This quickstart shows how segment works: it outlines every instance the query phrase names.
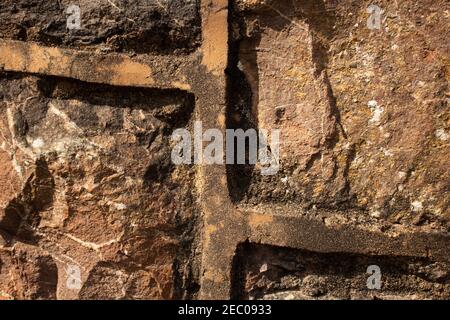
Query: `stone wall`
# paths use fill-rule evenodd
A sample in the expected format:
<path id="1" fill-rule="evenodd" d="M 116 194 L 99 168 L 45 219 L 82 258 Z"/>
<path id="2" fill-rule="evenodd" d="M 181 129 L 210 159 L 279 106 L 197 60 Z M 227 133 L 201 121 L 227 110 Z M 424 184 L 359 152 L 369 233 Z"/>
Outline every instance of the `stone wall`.
<path id="1" fill-rule="evenodd" d="M 0 299 L 450 299 L 450 159 L 449 58 L 448 35 L 450 5 L 445 0 L 361 0 L 137 0 L 59 0 L 2 1 L 0 5 Z M 275 175 L 261 176 L 260 165 L 191 164 L 175 165 L 170 157 L 175 144 L 171 134 L 178 128 L 194 133 L 197 120 L 207 129 L 280 129 L 280 169 Z M 381 288 L 369 288 L 367 267 L 376 265 L 381 273 Z M 80 7 L 80 27 L 69 31 L 67 21 L 72 18 L 71 4 Z"/>

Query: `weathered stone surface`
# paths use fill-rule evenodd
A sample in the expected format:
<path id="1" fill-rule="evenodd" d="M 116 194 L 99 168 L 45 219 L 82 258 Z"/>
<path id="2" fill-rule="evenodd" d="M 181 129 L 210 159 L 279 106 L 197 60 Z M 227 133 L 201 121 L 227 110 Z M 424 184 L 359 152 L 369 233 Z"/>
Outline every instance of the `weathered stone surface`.
<path id="1" fill-rule="evenodd" d="M 367 25 L 369 0 L 322 0 L 74 1 L 5 1 L 0 4 L 0 223 L 0 299 L 230 299 L 446 299 L 450 298 L 449 167 L 448 48 L 447 41 L 448 4 L 444 1 L 376 1 L 382 10 L 381 30 L 370 30 Z M 281 129 L 281 168 L 275 176 L 261 176 L 259 165 L 174 165 L 170 158 L 174 144 L 170 136 L 175 129 L 185 128 L 192 132 L 194 121 L 201 120 L 204 128 Z M 77 31 L 66 30 L 67 4 L 80 4 L 83 27 Z M 380 266 L 383 284 L 379 291 L 367 288 L 367 266 Z"/>
<path id="2" fill-rule="evenodd" d="M 191 51 L 199 44 L 200 36 L 200 25 L 199 4 L 197 0 L 94 0 L 61 0 L 57 1 L 47 0 L 34 0 L 30 1 L 4 0 L 0 5 L 0 34 L 2 38 L 26 41 L 35 41 L 44 44 L 79 48 L 96 49 L 103 52 L 116 51 L 143 53 L 157 52 L 165 54 L 175 52 L 181 53 Z M 78 5 L 81 13 L 81 29 L 67 31 L 68 7 L 72 5 Z"/>
<path id="3" fill-rule="evenodd" d="M 50 249 L 62 266 L 79 266 L 84 284 L 79 293 L 80 298 L 166 298 L 181 297 L 190 294 L 185 290 L 191 275 L 189 269 L 195 259 L 191 250 L 195 235 L 195 226 L 198 216 L 192 186 L 194 173 L 190 167 L 175 167 L 170 161 L 171 150 L 169 136 L 173 128 L 189 126 L 194 105 L 190 96 L 176 92 L 156 92 L 151 90 L 129 89 L 95 86 L 63 79 L 1 74 L 2 101 L 1 106 L 2 157 L 6 158 L 4 175 L 13 177 L 11 186 L 2 196 L 0 225 L 12 242 L 19 241 Z M 62 276 L 58 290 L 58 297 L 74 297 L 78 292 L 65 289 L 66 277 Z"/>
<path id="4" fill-rule="evenodd" d="M 426 259 L 391 257 L 372 257 L 355 255 L 335 254 L 320 254 L 303 251 L 290 250 L 277 247 L 255 246 L 246 246 L 241 248 L 238 256 L 241 261 L 237 264 L 236 281 L 237 285 L 234 290 L 235 298 L 266 299 L 308 299 L 413 299 L 446 299 L 450 291 L 448 263 L 434 263 Z M 382 290 L 370 290 L 367 286 L 367 268 L 372 265 L 378 265 L 382 271 Z"/>
<path id="5" fill-rule="evenodd" d="M 321 209 L 338 211 L 345 210 L 347 218 L 362 223 L 374 221 L 448 231 L 449 223 L 449 167 L 448 48 L 446 44 L 446 27 L 441 21 L 449 21 L 445 9 L 449 5 L 444 1 L 431 1 L 418 3 L 414 1 L 381 1 L 377 3 L 384 11 L 382 30 L 370 30 L 367 26 L 369 1 L 238 1 L 239 12 L 235 14 L 234 37 L 238 42 L 239 58 L 234 68 L 240 69 L 251 90 L 252 100 L 247 104 L 252 111 L 250 115 L 244 114 L 238 104 L 234 112 L 238 121 L 249 122 L 252 127 L 281 129 L 281 159 L 282 169 L 277 176 L 262 177 L 252 168 L 243 169 L 247 175 L 237 174 L 231 192 L 240 203 L 259 206 L 285 205 L 284 210 L 297 214 L 304 212 L 320 215 Z"/>
<path id="6" fill-rule="evenodd" d="M 55 299 L 57 295 L 58 272 L 56 263 L 53 257 L 49 254 L 29 245 L 18 244 L 12 249 L 1 249 L 0 254 L 0 299 Z"/>

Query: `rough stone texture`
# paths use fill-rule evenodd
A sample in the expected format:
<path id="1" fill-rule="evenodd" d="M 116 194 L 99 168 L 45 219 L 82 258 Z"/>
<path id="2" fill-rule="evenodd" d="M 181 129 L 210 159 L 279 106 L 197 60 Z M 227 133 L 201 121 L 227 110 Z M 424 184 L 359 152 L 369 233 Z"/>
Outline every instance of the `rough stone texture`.
<path id="1" fill-rule="evenodd" d="M 15 248 L 14 242 L 22 242 L 43 248 L 45 255 L 39 255 L 26 271 L 35 273 L 34 278 L 45 277 L 48 270 L 41 266 L 52 253 L 62 271 L 74 265 L 80 267 L 83 285 L 79 293 L 79 298 L 156 298 L 165 299 L 190 295 L 195 283 L 190 267 L 195 261 L 191 247 L 195 237 L 195 225 L 198 215 L 192 192 L 193 168 L 173 166 L 170 161 L 171 150 L 169 136 L 174 128 L 189 126 L 193 105 L 192 97 L 178 92 L 165 92 L 137 89 L 121 89 L 104 86 L 95 86 L 63 79 L 5 74 L 1 74 L 2 101 L 1 106 L 1 152 L 3 161 L 2 180 L 9 179 L 17 184 L 7 188 L 1 197 L 0 225 L 9 247 Z M 51 293 L 29 288 L 18 297 L 42 298 L 55 297 L 56 287 Z M 65 289 L 65 281 L 59 281 L 58 298 L 71 298 L 78 294 Z M 121 290 L 107 289 L 115 286 Z"/>
<path id="2" fill-rule="evenodd" d="M 449 56 L 448 39 L 449 5 L 446 1 L 380 0 L 375 3 L 383 9 L 382 31 L 367 29 L 369 0 L 324 0 L 74 1 L 5 1 L 0 4 L 0 227 L 0 299 L 231 299 L 450 299 L 449 148 L 450 111 L 448 105 Z M 258 165 L 176 166 L 169 160 L 174 143 L 170 138 L 174 129 L 183 128 L 193 131 L 193 122 L 201 119 L 204 128 L 281 129 L 281 170 L 276 176 L 262 177 Z M 67 4 L 79 3 L 82 13 L 82 30 L 65 30 Z M 383 285 L 381 290 L 369 290 L 366 285 L 368 265 L 381 267 Z"/>
<path id="3" fill-rule="evenodd" d="M 42 0 L 3 0 L 0 5 L 0 34 L 2 38 L 26 41 L 34 41 L 44 44 L 78 48 L 95 49 L 103 52 L 114 51 L 120 51 L 142 53 L 156 52 L 165 54 L 175 52 L 180 53 L 192 51 L 199 44 L 200 36 L 200 17 L 198 9 L 199 4 L 197 0 L 62 0 L 55 1 Z M 67 9 L 72 5 L 79 5 L 81 15 L 81 29 L 67 31 Z"/>
<path id="4" fill-rule="evenodd" d="M 13 298 L 20 299 L 55 299 L 57 295 L 58 272 L 57 265 L 53 257 L 47 253 L 28 245 L 18 244 L 12 250 L 4 249 L 0 250 L 0 285 L 2 289 L 0 295 L 0 300 Z"/>
<path id="5" fill-rule="evenodd" d="M 241 265 L 237 265 L 236 282 L 241 284 L 235 287 L 234 298 L 261 299 L 308 299 L 409 299 L 447 299 L 449 291 L 449 274 L 450 267 L 448 263 L 433 263 L 426 259 L 391 257 L 374 257 L 340 254 L 320 254 L 276 247 L 256 246 L 245 245 L 239 251 Z M 383 271 L 382 284 L 383 290 L 369 290 L 366 285 L 368 276 L 366 272 L 367 266 L 376 265 Z"/>
<path id="6" fill-rule="evenodd" d="M 255 169 L 252 179 L 239 178 L 235 184 L 239 194 L 235 198 L 251 206 L 276 203 L 294 205 L 310 212 L 321 209 L 340 210 L 344 209 L 358 220 L 373 218 L 395 224 L 420 226 L 429 229 L 448 230 L 450 214 L 449 203 L 449 156 L 448 56 L 449 52 L 447 27 L 449 7 L 447 1 L 377 1 L 384 12 L 383 30 L 369 30 L 366 25 L 368 1 L 287 1 L 239 1 L 234 27 L 234 37 L 238 42 L 239 58 L 236 67 L 242 71 L 252 92 L 251 115 L 243 115 L 239 105 L 235 108 L 236 118 L 251 123 L 253 127 L 281 129 L 282 169 L 277 176 L 261 177 Z M 243 168 L 249 172 L 254 168 Z"/>

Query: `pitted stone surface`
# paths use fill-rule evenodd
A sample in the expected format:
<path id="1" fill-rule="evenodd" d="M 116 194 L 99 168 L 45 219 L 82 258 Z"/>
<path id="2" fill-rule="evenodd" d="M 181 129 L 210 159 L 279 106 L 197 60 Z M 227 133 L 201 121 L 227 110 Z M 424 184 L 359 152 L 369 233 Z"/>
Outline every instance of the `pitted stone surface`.
<path id="1" fill-rule="evenodd" d="M 158 1 L 76 1 L 82 10 L 82 30 L 65 30 L 67 1 L 6 1 L 0 4 L 0 112 L 0 299 L 413 299 L 449 299 L 449 164 L 448 53 L 446 34 L 449 7 L 445 1 L 378 1 L 383 17 L 380 31 L 367 28 L 369 1 L 238 0 Z M 275 176 L 261 177 L 258 166 L 192 165 L 176 166 L 169 160 L 174 143 L 170 138 L 174 129 L 185 128 L 192 132 L 194 121 L 202 121 L 204 128 L 281 129 L 281 169 Z M 374 264 L 381 268 L 383 283 L 380 291 L 368 290 L 366 269 Z"/>

